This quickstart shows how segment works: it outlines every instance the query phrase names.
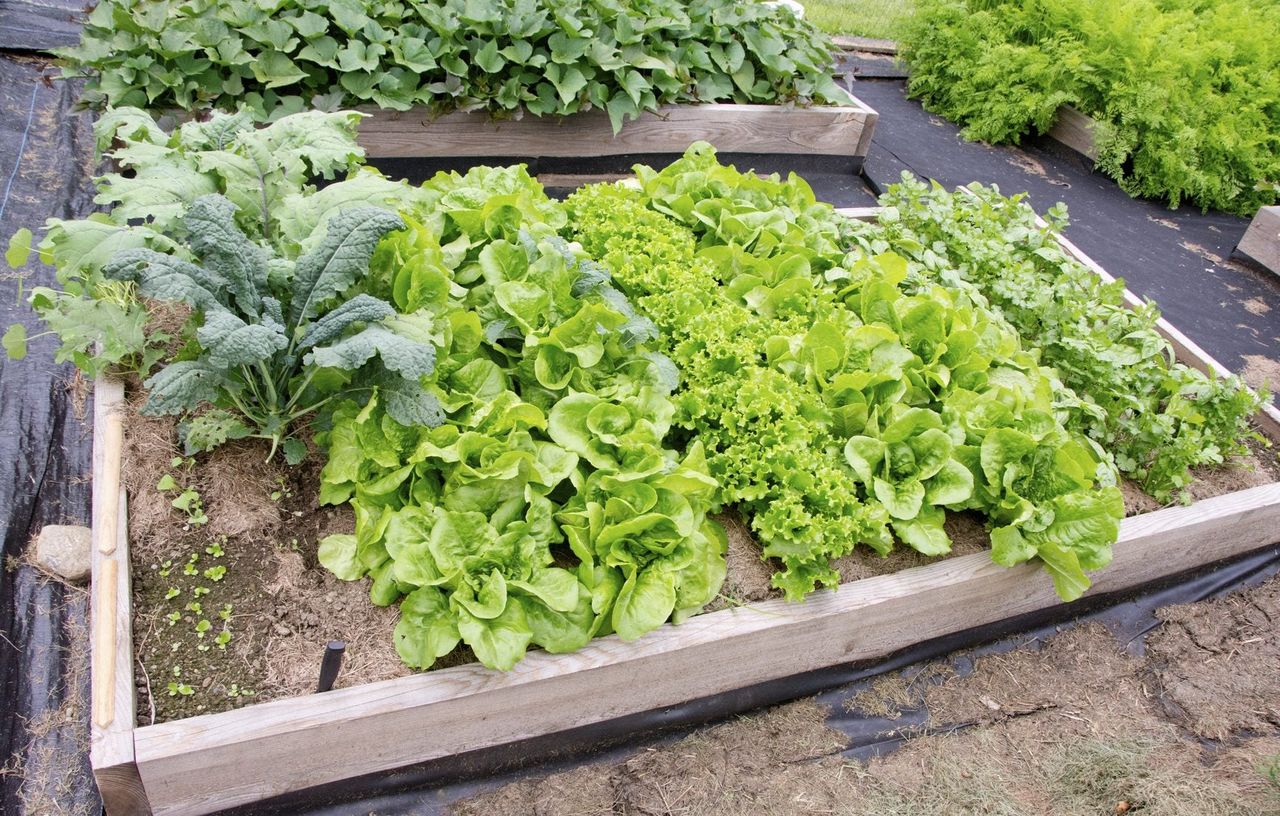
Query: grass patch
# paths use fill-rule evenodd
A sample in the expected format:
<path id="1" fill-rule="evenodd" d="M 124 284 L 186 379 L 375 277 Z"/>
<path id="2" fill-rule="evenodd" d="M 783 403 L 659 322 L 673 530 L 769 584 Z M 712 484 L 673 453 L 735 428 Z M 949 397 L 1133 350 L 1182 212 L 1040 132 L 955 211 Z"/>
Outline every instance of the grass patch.
<path id="1" fill-rule="evenodd" d="M 888 39 L 897 39 L 903 25 L 915 14 L 915 0 L 801 0 L 808 20 L 827 33 L 832 34 Z"/>

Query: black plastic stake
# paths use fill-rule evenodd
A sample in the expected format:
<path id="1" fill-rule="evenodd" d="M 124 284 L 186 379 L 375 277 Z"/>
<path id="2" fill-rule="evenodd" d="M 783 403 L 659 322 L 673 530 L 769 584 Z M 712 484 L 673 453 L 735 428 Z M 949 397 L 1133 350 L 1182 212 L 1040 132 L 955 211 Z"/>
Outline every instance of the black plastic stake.
<path id="1" fill-rule="evenodd" d="M 332 689 L 340 671 L 345 649 L 345 642 L 338 640 L 327 642 L 321 665 L 317 693 L 326 692 Z"/>

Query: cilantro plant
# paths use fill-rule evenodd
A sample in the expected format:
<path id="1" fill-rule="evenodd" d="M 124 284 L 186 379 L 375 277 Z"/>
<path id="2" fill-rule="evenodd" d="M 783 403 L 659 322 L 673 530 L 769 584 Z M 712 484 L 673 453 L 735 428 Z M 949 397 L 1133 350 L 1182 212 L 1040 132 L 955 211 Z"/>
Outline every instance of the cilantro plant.
<path id="1" fill-rule="evenodd" d="M 900 38 L 904 55 L 912 69 L 909 88 L 928 108 L 964 126 L 966 137 L 991 142 L 1016 142 L 1025 135 L 1050 130 L 1060 105 L 1071 105 L 1096 119 L 1097 165 L 1131 194 L 1165 199 L 1172 208 L 1183 202 L 1249 216 L 1260 206 L 1276 203 L 1280 180 L 1280 5 L 1242 0 L 1010 0 L 918 0 L 914 17 Z"/>
<path id="2" fill-rule="evenodd" d="M 638 185 L 595 186 L 568 199 L 574 238 L 614 270 L 616 282 L 660 328 L 660 341 L 683 373 L 673 421 L 706 448 L 710 473 L 722 484 L 716 500 L 745 510 L 768 556 L 782 565 L 772 581 L 793 600 L 840 579 L 831 561 L 864 544 L 886 555 L 898 540 L 929 556 L 947 553 L 951 544 L 943 527 L 944 509 L 974 509 L 986 515 L 992 531 L 993 558 L 1005 565 L 1040 558 L 1062 598 L 1076 598 L 1089 586 L 1085 573 L 1107 563 L 1123 511 L 1114 465 L 1100 446 L 1065 425 L 1075 413 L 1099 410 L 1069 391 L 977 293 L 917 279 L 904 258 L 891 252 L 849 252 L 850 224 L 816 199 L 801 179 L 758 178 L 718 164 L 709 145 L 699 144 L 661 173 L 638 166 Z"/>
<path id="3" fill-rule="evenodd" d="M 839 101 L 846 97 L 830 77 L 831 45 L 824 35 L 783 7 L 723 0 L 616 2 L 612 0 L 444 0 L 437 2 L 323 0 L 319 3 L 182 0 L 103 0 L 89 16 L 80 45 L 61 51 L 68 76 L 88 76 L 83 98 L 91 104 L 192 110 L 245 108 L 260 118 L 298 112 L 309 107 L 328 109 L 365 103 L 403 111 L 422 104 L 437 112 L 482 109 L 501 115 L 565 115 L 594 108 L 607 111 L 616 131 L 624 120 L 668 102 L 722 101 L 807 104 Z"/>
<path id="4" fill-rule="evenodd" d="M 971 184 L 970 192 L 954 194 L 906 176 L 880 199 L 888 211 L 877 224 L 854 224 L 857 244 L 871 252 L 894 251 L 913 260 L 920 279 L 974 292 L 1017 329 L 1025 342 L 1039 348 L 1044 362 L 1093 407 L 1072 413 L 1068 425 L 1108 449 L 1122 472 L 1158 499 L 1168 500 L 1193 481 L 1192 467 L 1218 465 L 1245 450 L 1244 441 L 1252 435 L 1248 421 L 1266 398 L 1235 377 L 1216 379 L 1175 361 L 1169 344 L 1155 329 L 1160 314 L 1154 305 L 1130 310 L 1123 302 L 1123 282 L 1107 283 L 1064 253 L 1055 238 L 1066 225 L 1066 209 L 1060 205 L 1046 213 L 1047 226 L 1042 228 L 1021 195 L 1006 199 L 995 189 Z"/>

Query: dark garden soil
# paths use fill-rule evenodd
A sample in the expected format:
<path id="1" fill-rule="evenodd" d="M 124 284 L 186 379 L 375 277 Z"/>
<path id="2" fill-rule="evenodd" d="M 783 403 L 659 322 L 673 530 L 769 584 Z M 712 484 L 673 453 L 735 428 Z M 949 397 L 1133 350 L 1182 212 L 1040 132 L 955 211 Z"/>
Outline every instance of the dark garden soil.
<path id="1" fill-rule="evenodd" d="M 615 764 L 595 764 L 552 775 L 532 777 L 453 806 L 456 816 L 707 816 L 825 814 L 844 816 L 1104 816 L 1115 813 L 1172 816 L 1264 816 L 1280 812 L 1280 577 L 1266 584 L 1216 600 L 1159 610 L 1163 623 L 1148 639 L 1145 655 L 1133 656 L 1102 624 L 1090 623 L 1059 633 L 1039 647 L 977 658 L 972 673 L 960 678 L 945 659 L 908 677 L 893 674 L 851 702 L 863 712 L 892 719 L 904 708 L 926 708 L 929 724 L 908 735 L 901 749 L 865 764 L 842 756 L 846 738 L 824 726 L 826 711 L 812 699 L 772 708 L 704 729 L 680 741 L 640 751 Z"/>

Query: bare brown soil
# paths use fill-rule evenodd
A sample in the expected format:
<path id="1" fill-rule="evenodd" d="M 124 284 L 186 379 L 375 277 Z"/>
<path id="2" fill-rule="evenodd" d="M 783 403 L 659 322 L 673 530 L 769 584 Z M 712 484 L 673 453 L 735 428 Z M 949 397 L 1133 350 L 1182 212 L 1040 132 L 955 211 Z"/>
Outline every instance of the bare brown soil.
<path id="1" fill-rule="evenodd" d="M 1169 816 L 1262 816 L 1280 813 L 1280 637 L 1271 622 L 1280 618 L 1280 578 L 1222 600 L 1162 610 L 1163 626 L 1151 637 L 1146 657 L 1131 657 L 1105 628 L 1094 623 L 1063 631 L 1041 647 L 978 658 L 971 675 L 958 677 L 945 660 L 911 676 L 889 675 L 852 702 L 867 714 L 892 718 L 904 708 L 926 707 L 929 724 L 897 751 L 864 765 L 841 756 L 845 738 L 823 726 L 824 710 L 811 700 L 784 705 L 701 730 L 675 744 L 645 749 L 618 764 L 586 766 L 558 774 L 530 778 L 455 805 L 456 816 L 576 816 L 583 813 L 634 816 L 728 816 L 732 814 L 841 814 L 845 816 L 1000 814 L 1007 816 L 1077 816 L 1130 813 Z"/>
<path id="2" fill-rule="evenodd" d="M 316 563 L 317 542 L 330 533 L 351 531 L 354 523 L 347 508 L 316 508 L 319 471 L 315 464 L 292 468 L 266 462 L 267 444 L 258 440 L 245 440 L 189 460 L 177 450 L 172 419 L 134 416 L 127 423 L 123 479 L 129 494 L 138 721 L 143 724 L 231 709 L 245 704 L 314 691 L 326 642 L 346 641 L 346 661 L 337 685 L 353 685 L 408 674 L 391 641 L 397 611 L 372 606 L 365 582 L 341 582 Z M 171 503 L 181 488 L 197 491 L 207 522 L 197 523 Z M 163 492 L 156 487 L 166 475 L 179 486 Z M 218 638 L 225 630 L 231 639 L 219 645 Z"/>

